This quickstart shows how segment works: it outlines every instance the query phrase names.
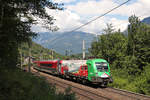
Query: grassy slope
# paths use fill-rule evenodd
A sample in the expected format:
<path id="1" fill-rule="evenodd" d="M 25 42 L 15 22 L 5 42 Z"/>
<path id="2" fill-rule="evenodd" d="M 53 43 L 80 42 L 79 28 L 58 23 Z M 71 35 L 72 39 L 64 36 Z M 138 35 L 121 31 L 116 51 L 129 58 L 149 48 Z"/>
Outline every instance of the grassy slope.
<path id="1" fill-rule="evenodd" d="M 68 90 L 64 93 L 56 93 L 56 91 L 55 86 L 46 82 L 44 78 L 35 76 L 30 73 L 24 72 L 22 70 L 18 69 L 11 69 L 1 68 L 0 71 L 0 100 L 75 100 L 75 96 L 74 93 L 70 93 Z"/>

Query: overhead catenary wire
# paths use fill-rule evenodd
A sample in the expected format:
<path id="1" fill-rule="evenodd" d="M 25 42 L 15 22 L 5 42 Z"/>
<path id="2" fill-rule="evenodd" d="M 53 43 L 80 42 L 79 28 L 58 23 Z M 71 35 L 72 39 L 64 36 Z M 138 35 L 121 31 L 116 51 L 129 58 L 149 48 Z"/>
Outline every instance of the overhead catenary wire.
<path id="1" fill-rule="evenodd" d="M 103 14 L 90 21 L 89 21 L 86 23 L 76 28 L 69 32 L 73 32 L 87 25 L 100 18 L 111 12 L 125 4 L 129 2 L 130 1 L 132 0 L 128 0 L 119 5 L 115 7 Z"/>
<path id="2" fill-rule="evenodd" d="M 119 5 L 113 8 L 101 15 L 92 20 L 91 20 L 84 24 L 72 30 L 67 32 L 67 33 L 71 33 L 76 31 L 77 30 L 78 30 L 83 27 L 93 22 L 94 21 L 95 21 L 100 18 L 104 16 L 118 8 L 122 6 L 132 0 L 128 0 Z M 59 37 L 57 39 L 56 37 L 53 41 L 57 40 Z M 64 37 L 66 35 L 61 36 Z"/>
<path id="3" fill-rule="evenodd" d="M 124 23 L 120 23 L 115 25 L 114 23 L 113 25 L 114 27 L 118 27 L 119 26 L 124 25 Z M 148 14 L 146 13 L 143 14 L 136 17 L 138 17 L 141 21 L 141 19 L 139 18 L 144 17 L 145 14 Z M 120 29 L 119 27 L 118 29 Z M 128 24 L 129 26 L 129 23 Z"/>
<path id="4" fill-rule="evenodd" d="M 71 33 L 87 25 L 100 18 L 104 16 L 118 8 L 122 6 L 132 0 L 128 0 L 119 5 L 115 7 L 103 14 L 90 21 L 89 21 L 86 23 L 72 30 L 67 32 L 67 33 Z M 57 39 L 56 37 L 53 41 L 57 40 L 59 37 Z M 64 37 L 64 36 L 63 35 L 63 37 Z"/>

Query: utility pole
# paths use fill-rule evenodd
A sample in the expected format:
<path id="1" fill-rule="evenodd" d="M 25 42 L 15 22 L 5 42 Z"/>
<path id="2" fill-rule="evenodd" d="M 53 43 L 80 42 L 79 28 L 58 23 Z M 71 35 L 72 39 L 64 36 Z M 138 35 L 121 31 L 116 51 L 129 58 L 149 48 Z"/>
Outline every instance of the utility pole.
<path id="1" fill-rule="evenodd" d="M 22 59 L 23 61 L 22 56 L 22 50 L 21 52 L 22 48 L 20 51 L 20 60 L 21 62 L 20 63 L 21 65 L 20 66 L 22 70 Z"/>
<path id="2" fill-rule="evenodd" d="M 72 51 L 71 49 L 68 49 L 68 56 L 70 56 Z"/>
<path id="3" fill-rule="evenodd" d="M 29 55 L 28 68 L 28 72 L 32 71 L 31 70 L 31 46 L 32 44 L 31 39 L 28 43 L 29 51 Z"/>
<path id="4" fill-rule="evenodd" d="M 70 56 L 70 49 L 68 49 L 68 56 Z"/>
<path id="5" fill-rule="evenodd" d="M 83 61 L 85 58 L 85 41 L 83 39 L 83 48 L 82 46 L 83 54 Z"/>
<path id="6" fill-rule="evenodd" d="M 29 65 L 28 70 L 30 73 L 31 67 L 31 47 L 29 47 L 29 60 L 28 67 Z"/>
<path id="7" fill-rule="evenodd" d="M 53 47 L 51 51 L 52 61 L 53 59 L 53 49 L 54 51 Z"/>
<path id="8" fill-rule="evenodd" d="M 40 61 L 43 60 L 42 54 L 43 52 L 41 49 L 40 54 Z"/>
<path id="9" fill-rule="evenodd" d="M 66 50 L 65 53 L 66 56 L 68 56 L 68 50 Z"/>

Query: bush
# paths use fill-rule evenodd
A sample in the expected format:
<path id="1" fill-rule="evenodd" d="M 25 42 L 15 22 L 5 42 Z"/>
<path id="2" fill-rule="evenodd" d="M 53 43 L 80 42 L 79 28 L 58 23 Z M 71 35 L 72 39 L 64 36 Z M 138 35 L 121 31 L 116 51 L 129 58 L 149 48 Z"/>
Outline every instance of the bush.
<path id="1" fill-rule="evenodd" d="M 147 95 L 150 95 L 150 76 L 149 78 L 150 74 L 150 64 L 146 66 L 145 65 L 143 72 L 142 70 L 140 74 L 132 75 L 131 75 L 128 73 L 129 69 L 116 69 L 111 70 L 112 72 L 112 74 L 114 82 L 111 84 L 108 85 L 115 88 L 118 88 L 130 91 L 139 93 Z"/>
<path id="2" fill-rule="evenodd" d="M 75 100 L 75 94 L 70 92 L 70 91 L 63 93 L 56 93 L 56 89 L 54 85 L 47 83 L 43 77 L 39 77 L 32 75 L 34 74 L 24 72 L 19 69 L 2 69 L 4 70 L 0 70 L 0 100 Z M 63 96 L 59 95 L 62 94 Z"/>
<path id="3" fill-rule="evenodd" d="M 148 95 L 150 95 L 150 64 L 146 66 L 145 67 L 143 73 L 138 77 L 137 77 L 135 81 L 136 81 L 136 85 L 138 88 L 138 90 L 136 92 Z"/>

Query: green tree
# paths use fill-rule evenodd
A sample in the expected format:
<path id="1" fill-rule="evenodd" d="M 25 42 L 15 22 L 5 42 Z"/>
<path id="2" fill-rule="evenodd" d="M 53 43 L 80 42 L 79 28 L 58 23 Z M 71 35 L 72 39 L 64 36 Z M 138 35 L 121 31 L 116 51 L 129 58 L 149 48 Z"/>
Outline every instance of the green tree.
<path id="1" fill-rule="evenodd" d="M 128 54 L 129 54 L 133 56 L 135 56 L 136 43 L 137 35 L 138 28 L 140 27 L 141 23 L 139 19 L 138 20 L 138 16 L 137 18 L 134 14 L 133 16 L 129 17 L 129 23 L 130 23 L 128 27 L 128 52 L 127 50 Z"/>
<path id="2" fill-rule="evenodd" d="M 112 24 L 108 24 L 107 22 L 106 26 L 108 26 L 103 30 L 105 34 L 110 34 L 114 32 L 114 29 Z"/>
<path id="3" fill-rule="evenodd" d="M 105 33 L 106 33 L 108 34 L 104 34 L 100 35 L 99 40 L 97 41 L 93 41 L 90 49 L 89 50 L 90 53 L 94 56 L 96 56 L 100 58 L 103 58 L 109 61 L 109 63 L 113 64 L 114 62 L 114 66 L 120 68 L 122 67 L 121 63 L 122 64 L 124 60 L 125 55 L 126 57 L 127 43 L 127 38 L 119 31 L 114 32 L 114 30 L 111 24 L 106 26 L 108 27 L 105 29 Z"/>
<path id="4" fill-rule="evenodd" d="M 98 43 L 100 42 L 94 41 L 93 41 L 91 45 L 91 48 L 88 49 L 91 54 L 92 54 L 92 56 L 96 57 L 100 57 L 101 53 L 100 46 L 102 46 Z"/>
<path id="5" fill-rule="evenodd" d="M 52 1 L 46 0 L 18 0 L 1 0 L 0 3 L 0 66 L 10 66 L 8 67 L 16 66 L 18 60 L 17 59 L 19 54 L 18 53 L 18 49 L 19 45 L 23 42 L 26 42 L 30 40 L 30 38 L 36 36 L 36 33 L 32 32 L 31 30 L 31 26 L 39 21 L 34 19 L 35 17 L 43 19 L 43 22 L 44 20 L 46 26 L 45 27 L 51 30 L 55 30 L 58 28 L 53 25 L 54 21 L 54 19 L 52 16 L 48 15 L 45 8 L 56 9 L 62 10 L 60 9 L 62 9 L 59 4 L 55 3 L 50 2 Z"/>
<path id="6" fill-rule="evenodd" d="M 140 67 L 138 68 L 142 70 L 144 66 L 148 64 L 150 61 L 150 57 L 149 59 L 150 53 L 150 44 L 149 46 L 150 40 L 150 26 L 142 23 L 141 22 L 138 18 L 139 17 L 134 16 L 130 16 L 132 17 L 129 17 L 129 21 L 130 25 L 128 27 L 128 51 L 127 51 L 129 55 L 135 56 L 137 60 L 137 62 L 136 60 L 138 66 Z"/>
<path id="7" fill-rule="evenodd" d="M 150 26 L 145 24 L 141 24 L 139 28 L 136 30 L 138 30 L 137 33 L 136 45 L 135 54 L 136 58 L 137 56 L 137 60 L 139 67 L 139 68 L 143 70 L 143 67 L 147 65 L 150 61 L 150 44 L 149 46 L 150 42 Z"/>
<path id="8" fill-rule="evenodd" d="M 101 41 L 102 47 L 101 45 L 102 54 L 105 59 L 109 59 L 107 60 L 111 63 L 113 63 L 113 62 L 118 60 L 118 61 L 125 56 L 126 51 L 127 39 L 122 33 L 118 32 L 115 32 L 111 34 L 102 35 L 101 37 Z M 120 66 L 121 68 L 121 65 L 118 65 L 118 67 Z"/>

